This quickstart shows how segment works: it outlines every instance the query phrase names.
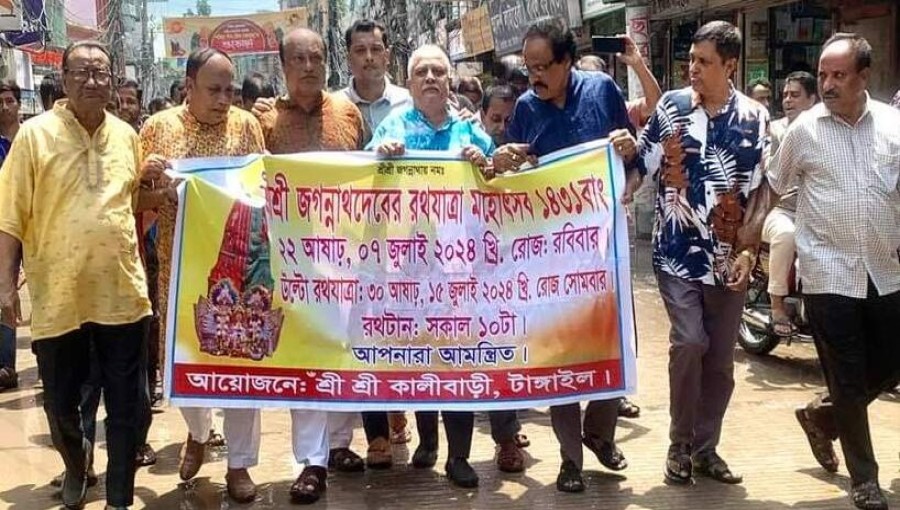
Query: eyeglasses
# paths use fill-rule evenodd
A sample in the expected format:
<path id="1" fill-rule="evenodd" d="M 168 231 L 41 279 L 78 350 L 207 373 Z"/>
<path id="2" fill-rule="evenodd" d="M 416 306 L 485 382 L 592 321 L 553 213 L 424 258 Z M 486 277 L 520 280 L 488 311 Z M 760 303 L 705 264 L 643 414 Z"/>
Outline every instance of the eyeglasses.
<path id="1" fill-rule="evenodd" d="M 75 81 L 83 83 L 87 82 L 92 77 L 97 84 L 102 85 L 108 84 L 110 82 L 112 75 L 110 70 L 101 68 L 99 69 L 81 68 L 83 69 L 78 69 L 64 70 L 69 74 L 70 74 Z"/>
<path id="2" fill-rule="evenodd" d="M 526 75 L 537 74 L 543 74 L 551 67 L 559 62 L 553 61 L 549 61 L 551 62 L 540 64 L 534 64 L 525 66 Z"/>

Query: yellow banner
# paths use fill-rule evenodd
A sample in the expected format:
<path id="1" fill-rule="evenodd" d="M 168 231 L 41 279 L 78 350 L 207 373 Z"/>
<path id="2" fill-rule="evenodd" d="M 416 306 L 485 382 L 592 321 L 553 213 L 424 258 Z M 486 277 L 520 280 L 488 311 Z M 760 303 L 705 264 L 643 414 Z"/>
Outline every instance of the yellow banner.
<path id="1" fill-rule="evenodd" d="M 486 181 L 467 163 L 447 158 L 443 153 L 408 154 L 404 159 L 385 161 L 363 153 L 327 153 L 261 157 L 226 168 L 220 160 L 194 161 L 181 197 L 170 300 L 167 391 L 176 405 L 285 406 L 343 410 L 378 409 L 491 409 L 528 407 L 623 395 L 634 387 L 634 337 L 626 220 L 618 200 L 623 185 L 621 168 L 603 141 L 578 148 L 531 171 Z"/>
<path id="2" fill-rule="evenodd" d="M 210 47 L 220 50 L 232 56 L 239 55 L 269 53 L 278 53 L 278 44 L 284 34 L 295 28 L 307 27 L 308 13 L 306 7 L 301 7 L 278 12 L 216 17 L 183 17 L 163 19 L 166 56 L 170 58 L 186 57 L 194 50 Z"/>

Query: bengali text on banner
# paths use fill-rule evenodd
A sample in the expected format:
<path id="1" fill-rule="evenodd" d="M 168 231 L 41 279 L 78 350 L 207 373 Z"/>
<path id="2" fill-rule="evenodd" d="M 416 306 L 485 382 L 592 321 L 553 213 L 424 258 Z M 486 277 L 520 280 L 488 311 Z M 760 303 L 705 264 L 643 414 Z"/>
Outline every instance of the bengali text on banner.
<path id="1" fill-rule="evenodd" d="M 535 169 L 486 181 L 475 168 L 444 153 L 409 153 L 403 159 L 381 160 L 368 153 L 320 153 L 177 162 L 176 168 L 186 180 L 181 189 L 173 260 L 166 350 L 166 393 L 175 405 L 226 407 L 290 407 L 348 411 L 416 409 L 473 410 L 525 408 L 620 396 L 635 391 L 635 338 L 626 214 L 619 202 L 624 184 L 622 165 L 603 140 L 545 157 Z"/>

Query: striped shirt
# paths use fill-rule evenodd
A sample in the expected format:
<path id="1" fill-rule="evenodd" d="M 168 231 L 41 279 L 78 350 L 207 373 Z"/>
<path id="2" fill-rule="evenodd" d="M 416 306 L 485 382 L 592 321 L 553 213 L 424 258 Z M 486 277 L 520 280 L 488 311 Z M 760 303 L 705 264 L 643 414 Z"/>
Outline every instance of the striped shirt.
<path id="1" fill-rule="evenodd" d="M 831 294 L 860 299 L 867 297 L 867 284 L 870 277 L 881 296 L 900 291 L 900 154 L 900 112 L 869 97 L 864 113 L 854 126 L 832 115 L 823 103 L 802 114 L 790 127 L 768 170 L 768 178 L 775 192 L 784 193 L 795 183 L 799 188 L 796 239 L 800 262 L 800 274 L 805 292 L 811 294 Z"/>

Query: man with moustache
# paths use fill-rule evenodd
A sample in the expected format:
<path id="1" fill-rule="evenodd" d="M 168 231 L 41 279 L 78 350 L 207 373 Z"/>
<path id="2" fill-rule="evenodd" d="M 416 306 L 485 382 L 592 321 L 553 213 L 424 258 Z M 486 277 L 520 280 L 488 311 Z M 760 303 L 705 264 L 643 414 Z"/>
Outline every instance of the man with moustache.
<path id="1" fill-rule="evenodd" d="M 769 169 L 768 180 L 775 192 L 783 195 L 797 185 L 798 197 L 796 240 L 806 308 L 832 403 L 807 410 L 806 417 L 825 439 L 839 437 L 851 480 L 850 497 L 857 508 L 868 510 L 886 510 L 889 504 L 878 483 L 878 470 L 869 429 L 868 406 L 882 392 L 890 390 L 900 382 L 900 342 L 896 342 L 900 324 L 900 138 L 900 111 L 871 98 L 866 88 L 871 77 L 872 47 L 858 34 L 837 33 L 824 44 L 818 65 L 818 86 L 823 102 L 799 117 L 785 135 Z"/>
<path id="2" fill-rule="evenodd" d="M 276 100 L 274 106 L 265 112 L 256 111 L 263 129 L 267 148 L 274 154 L 285 154 L 314 151 L 347 151 L 359 149 L 363 146 L 365 127 L 362 114 L 343 92 L 332 94 L 325 92 L 326 64 L 327 49 L 321 36 L 312 30 L 301 28 L 289 32 L 280 43 L 279 54 L 284 71 L 287 95 Z M 291 409 L 293 450 L 296 462 L 307 465 L 290 488 L 291 501 L 296 504 L 311 504 L 319 500 L 327 486 L 327 467 L 329 463 L 329 445 L 328 426 L 331 414 L 342 420 L 353 413 L 329 413 L 317 410 Z M 345 465 L 348 458 L 353 462 L 360 457 L 345 448 L 336 452 L 342 470 L 353 470 L 353 465 Z"/>
<path id="3" fill-rule="evenodd" d="M 509 144 L 499 147 L 493 157 L 496 172 L 515 171 L 526 162 L 535 162 L 536 158 L 567 147 L 607 137 L 629 167 L 633 169 L 637 145 L 631 133 L 624 100 L 617 86 L 608 75 L 601 73 L 585 73 L 572 69 L 575 63 L 576 45 L 573 33 L 557 20 L 537 22 L 528 29 L 523 41 L 524 59 L 532 89 L 518 99 L 506 133 Z M 564 492 L 581 492 L 585 488 L 582 476 L 583 458 L 582 444 L 588 447 L 607 468 L 617 471 L 627 468 L 627 461 L 614 439 L 618 410 L 618 399 L 589 402 L 583 423 L 579 403 L 551 407 L 551 417 L 554 430 L 561 447 L 562 464 L 557 481 L 557 489 Z"/>
<path id="4" fill-rule="evenodd" d="M 186 65 L 186 90 L 188 102 L 159 113 L 148 119 L 140 132 L 146 167 L 161 172 L 175 159 L 226 156 L 243 156 L 265 151 L 263 136 L 258 122 L 252 115 L 232 105 L 233 94 L 234 66 L 231 58 L 219 50 L 208 48 L 191 52 Z M 229 496 L 237 502 L 245 503 L 254 500 L 257 490 L 248 472 L 258 461 L 260 425 L 260 415 L 258 409 L 224 409 L 224 432 L 229 447 L 226 486 Z M 165 331 L 171 273 L 171 258 L 177 207 L 177 195 L 173 187 L 164 187 L 157 191 L 158 260 L 159 264 L 158 293 L 161 330 Z M 195 477 L 205 460 L 205 450 L 212 423 L 212 409 L 182 407 L 181 411 L 188 428 L 188 436 L 183 448 L 179 476 L 186 481 Z"/>

